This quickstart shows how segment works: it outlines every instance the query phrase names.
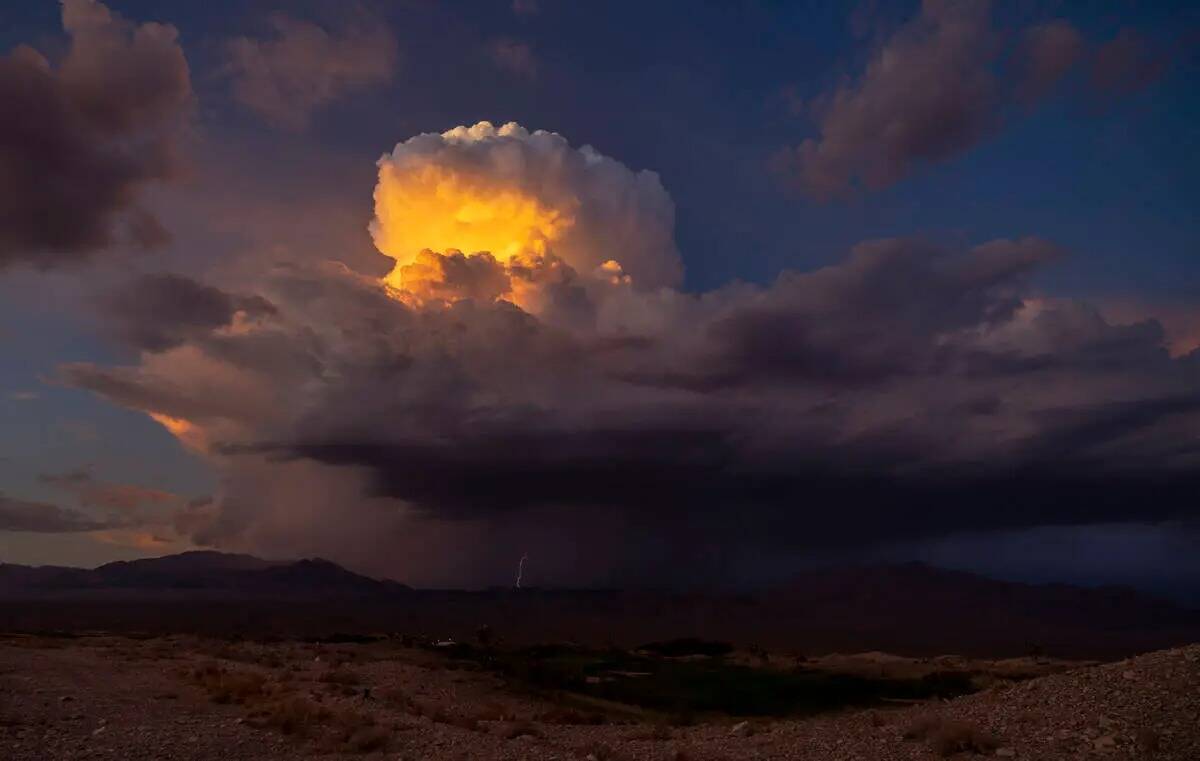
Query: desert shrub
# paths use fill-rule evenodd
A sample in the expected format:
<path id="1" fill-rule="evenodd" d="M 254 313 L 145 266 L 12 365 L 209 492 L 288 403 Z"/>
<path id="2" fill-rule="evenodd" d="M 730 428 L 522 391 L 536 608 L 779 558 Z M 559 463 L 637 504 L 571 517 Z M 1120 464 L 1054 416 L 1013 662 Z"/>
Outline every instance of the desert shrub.
<path id="1" fill-rule="evenodd" d="M 938 717 L 930 715 L 924 715 L 918 717 L 905 726 L 902 732 L 903 738 L 907 740 L 919 740 L 927 738 L 940 725 L 941 721 Z"/>
<path id="2" fill-rule="evenodd" d="M 680 638 L 659 642 L 653 642 L 644 645 L 637 649 L 667 657 L 680 657 L 698 655 L 714 657 L 726 655 L 732 652 L 734 648 L 729 642 L 709 641 L 696 638 Z"/>
<path id="3" fill-rule="evenodd" d="M 212 701 L 219 704 L 243 704 L 254 701 L 272 693 L 265 676 L 257 672 L 237 671 L 230 671 L 214 663 L 204 663 L 193 668 L 189 674 L 190 679 L 204 690 Z"/>
<path id="4" fill-rule="evenodd" d="M 413 698 L 402 688 L 393 686 L 381 689 L 376 692 L 377 697 L 387 705 L 407 711 L 411 711 L 415 702 Z"/>
<path id="5" fill-rule="evenodd" d="M 511 723 L 503 732 L 503 736 L 507 739 L 515 739 L 523 736 L 540 737 L 541 733 L 532 722 L 525 720 L 520 720 Z"/>
<path id="6" fill-rule="evenodd" d="M 593 742 L 576 750 L 576 755 L 586 759 L 598 761 L 625 761 L 623 756 L 606 744 L 598 742 Z"/>
<path id="7" fill-rule="evenodd" d="M 510 712 L 505 711 L 504 707 L 497 703 L 492 702 L 486 704 L 479 709 L 476 714 L 476 718 L 481 721 L 509 721 L 515 718 Z"/>
<path id="8" fill-rule="evenodd" d="M 297 697 L 292 697 L 267 703 L 252 711 L 248 723 L 255 727 L 275 729 L 286 735 L 306 736 L 314 733 L 321 724 L 329 720 L 332 714 L 329 710 L 311 701 Z"/>
<path id="9" fill-rule="evenodd" d="M 387 749 L 391 735 L 385 729 L 376 726 L 359 728 L 350 736 L 346 744 L 353 752 L 362 753 L 368 753 Z"/>
<path id="10" fill-rule="evenodd" d="M 443 719 L 441 723 L 443 723 L 473 732 L 481 732 L 485 731 L 477 718 L 464 715 L 449 715 Z"/>
<path id="11" fill-rule="evenodd" d="M 598 714 L 581 712 L 573 709 L 560 707 L 551 709 L 541 713 L 536 717 L 537 721 L 548 724 L 565 725 L 596 725 L 604 723 L 604 718 Z"/>
<path id="12" fill-rule="evenodd" d="M 361 679 L 358 674 L 347 669 L 335 668 L 322 673 L 319 678 L 319 682 L 344 686 L 353 686 L 361 683 Z"/>
<path id="13" fill-rule="evenodd" d="M 672 739 L 672 730 L 665 722 L 655 722 L 636 731 L 631 737 L 631 739 L 649 741 L 664 741 Z"/>
<path id="14" fill-rule="evenodd" d="M 998 744 L 994 737 L 973 724 L 960 721 L 944 721 L 929 734 L 929 745 L 934 752 L 943 757 L 964 753 L 989 754 L 997 748 Z"/>
<path id="15" fill-rule="evenodd" d="M 1135 742 L 1137 747 L 1142 751 L 1148 753 L 1152 753 L 1158 750 L 1160 746 L 1160 738 L 1158 733 L 1151 729 L 1143 727 L 1137 730 L 1135 734 Z"/>

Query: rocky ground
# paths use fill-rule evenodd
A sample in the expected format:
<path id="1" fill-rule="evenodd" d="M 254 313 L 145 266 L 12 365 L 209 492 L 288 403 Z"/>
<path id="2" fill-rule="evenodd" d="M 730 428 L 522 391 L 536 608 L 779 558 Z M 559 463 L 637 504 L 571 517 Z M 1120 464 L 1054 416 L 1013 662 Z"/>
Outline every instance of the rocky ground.
<path id="1" fill-rule="evenodd" d="M 676 761 L 730 759 L 910 759 L 992 757 L 1026 759 L 1200 759 L 1200 645 L 1152 653 L 1121 662 L 1088 666 L 1020 681 L 998 678 L 979 693 L 948 701 L 855 710 L 802 719 L 710 719 L 688 726 L 610 706 L 564 706 L 507 689 L 493 674 L 456 668 L 435 653 L 392 645 L 231 644 L 188 638 L 151 639 L 0 637 L 0 760 L 29 761 L 48 759 L 355 759 L 660 759 Z M 850 659 L 855 665 L 890 663 L 884 656 Z"/>

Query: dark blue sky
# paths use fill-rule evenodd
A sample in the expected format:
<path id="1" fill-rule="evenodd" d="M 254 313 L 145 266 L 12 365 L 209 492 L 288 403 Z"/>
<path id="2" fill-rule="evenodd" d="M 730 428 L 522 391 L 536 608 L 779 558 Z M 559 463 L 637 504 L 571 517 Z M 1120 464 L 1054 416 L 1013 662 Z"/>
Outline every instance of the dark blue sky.
<path id="1" fill-rule="evenodd" d="M 62 362 L 123 362 L 135 357 L 93 321 L 87 280 L 160 269 L 201 274 L 227 251 L 262 243 L 272 223 L 264 211 L 253 233 L 205 215 L 222 214 L 213 177 L 225 177 L 230 200 L 243 196 L 295 206 L 297 223 L 278 237 L 297 246 L 325 244 L 303 229 L 301 218 L 330 219 L 330 238 L 357 250 L 329 255 L 369 263 L 372 256 L 366 234 L 377 157 L 413 135 L 485 120 L 554 131 L 635 168 L 657 171 L 676 205 L 676 240 L 684 262 L 686 290 L 707 291 L 737 279 L 767 285 L 784 269 L 807 271 L 839 261 L 855 243 L 873 238 L 920 237 L 952 246 L 1039 235 L 1070 253 L 1037 273 L 1039 293 L 1087 299 L 1113 321 L 1159 318 L 1175 354 L 1200 346 L 1200 232 L 1195 213 L 1200 197 L 1200 55 L 1200 7 L 1188 2 L 1018 2 L 997 4 L 990 17 L 998 52 L 987 65 L 1001 94 L 1014 88 L 1022 76 L 1018 42 L 1024 29 L 1056 18 L 1070 23 L 1083 37 L 1083 53 L 1051 92 L 1031 103 L 1000 95 L 985 128 L 955 149 L 912 163 L 895 182 L 832 200 L 816 199 L 770 167 L 780 151 L 821 135 L 821 100 L 859 81 L 876 53 L 921 11 L 916 2 L 653 2 L 540 0 L 519 13 L 510 2 L 382 1 L 349 11 L 339 3 L 112 1 L 109 6 L 129 20 L 168 22 L 178 27 L 196 98 L 189 153 L 191 188 L 148 198 L 176 237 L 164 251 L 122 258 L 114 268 L 98 267 L 44 273 L 18 268 L 0 274 L 0 492 L 28 499 L 55 499 L 41 475 L 86 467 L 104 481 L 136 483 L 193 497 L 211 493 L 218 485 L 211 471 L 144 415 L 118 408 L 52 380 Z M 399 58 L 389 82 L 351 89 L 314 111 L 306 129 L 280 131 L 231 97 L 225 40 L 264 35 L 269 14 L 280 11 L 334 29 L 353 13 L 368 14 L 393 34 Z M 29 43 L 54 59 L 67 49 L 56 2 L 7 2 L 0 10 L 0 52 Z M 26 562 L 93 562 L 141 550 L 74 537 L 0 534 L 0 554 Z M 1099 87 L 1092 82 L 1095 51 L 1125 32 L 1142 40 L 1145 70 L 1129 87 Z M 1172 574 L 1183 566 L 1154 569 L 1155 544 L 1140 532 L 1130 538 L 1131 576 Z M 505 66 L 492 54 L 497 45 L 518 46 L 525 64 Z M 206 193 L 215 205 L 195 212 L 189 193 Z M 1112 531 L 1106 528 L 1100 546 L 1112 549 Z M 938 548 L 939 556 L 961 563 L 962 557 Z M 1029 567 L 1052 573 L 1040 560 Z"/>

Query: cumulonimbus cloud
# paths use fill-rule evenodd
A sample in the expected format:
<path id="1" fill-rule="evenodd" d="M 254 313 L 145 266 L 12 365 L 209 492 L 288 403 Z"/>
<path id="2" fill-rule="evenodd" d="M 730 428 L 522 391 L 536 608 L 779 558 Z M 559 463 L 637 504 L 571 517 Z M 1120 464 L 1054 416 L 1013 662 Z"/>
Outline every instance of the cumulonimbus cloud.
<path id="1" fill-rule="evenodd" d="M 170 178 L 175 170 L 175 138 L 192 102 L 189 69 L 173 25 L 150 22 L 136 25 L 117 16 L 96 0 L 63 0 L 62 21 L 71 42 L 65 56 L 57 66 L 31 47 L 21 45 L 0 60 L 0 106 L 6 115 L 0 121 L 0 266 L 22 263 L 47 268 L 78 260 L 116 243 L 150 246 L 162 243 L 167 233 L 138 201 L 145 185 Z"/>
<path id="2" fill-rule="evenodd" d="M 168 340 L 133 338 L 143 357 L 133 366 L 66 365 L 61 378 L 126 407 L 147 411 L 218 469 L 224 484 L 213 502 L 184 510 L 177 525 L 197 542 L 276 553 L 321 553 L 418 582 L 476 583 L 509 566 L 516 543 L 567 582 L 651 572 L 748 547 L 784 550 L 985 529 L 1193 516 L 1200 412 L 1200 353 L 1171 357 L 1156 321 L 1112 324 L 1088 304 L 1038 295 L 1030 280 L 1065 252 L 1035 236 L 954 248 L 906 238 L 863 242 L 842 262 L 810 272 L 785 272 L 771 285 L 734 284 L 698 295 L 675 289 L 680 265 L 670 234 L 670 199 L 657 180 L 551 134 L 480 125 L 407 140 L 381 160 L 373 233 L 396 267 L 381 279 L 329 262 L 268 265 L 223 287 L 222 306 L 252 297 L 270 305 L 248 320 L 196 299 L 196 315 L 175 314 Z"/>

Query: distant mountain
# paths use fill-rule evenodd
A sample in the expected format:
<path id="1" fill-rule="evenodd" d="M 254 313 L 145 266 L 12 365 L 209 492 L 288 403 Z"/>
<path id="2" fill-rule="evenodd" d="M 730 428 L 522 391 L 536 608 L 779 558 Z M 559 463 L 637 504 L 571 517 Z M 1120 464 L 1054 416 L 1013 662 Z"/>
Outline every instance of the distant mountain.
<path id="1" fill-rule="evenodd" d="M 92 570 L 46 566 L 40 568 L 0 563 L 0 595 L 9 598 L 103 596 L 127 597 L 142 595 L 161 597 L 198 595 L 223 598 L 311 599 L 315 597 L 368 598 L 389 596 L 408 590 L 406 586 L 395 582 L 378 580 L 354 573 L 332 562 L 320 559 L 309 559 L 292 562 L 263 560 L 252 556 L 208 551 L 195 551 L 163 557 L 110 563 Z"/>
<path id="2" fill-rule="evenodd" d="M 677 592 L 644 590 L 494 589 L 482 591 L 414 590 L 395 582 L 372 579 L 320 558 L 286 562 L 213 552 L 191 552 L 173 556 L 110 564 L 94 569 L 0 565 L 0 630 L 126 630 L 301 637 L 353 632 L 401 632 L 471 639 L 484 622 L 509 643 L 564 642 L 639 644 L 691 636 L 804 653 L 882 650 L 911 654 L 1015 655 L 1038 652 L 1069 657 L 1110 657 L 1200 641 L 1200 614 L 1126 589 L 1014 583 L 920 564 L 881 565 L 809 571 L 783 585 L 754 592 Z"/>
<path id="3" fill-rule="evenodd" d="M 917 563 L 816 570 L 805 574 L 780 587 L 755 595 L 755 602 L 781 618 L 780 627 L 801 626 L 793 617 L 802 617 L 810 635 L 822 632 L 873 641 L 886 639 L 890 631 L 895 638 L 941 643 L 940 648 L 953 648 L 955 642 L 997 646 L 1010 651 L 1021 640 L 1031 649 L 1069 650 L 1071 642 L 1104 640 L 1129 642 L 1135 651 L 1138 643 L 1181 642 L 1200 639 L 1200 613 L 1126 588 L 1114 587 L 1087 588 L 1063 584 L 1033 584 L 1003 581 L 965 572 L 944 569 Z"/>

